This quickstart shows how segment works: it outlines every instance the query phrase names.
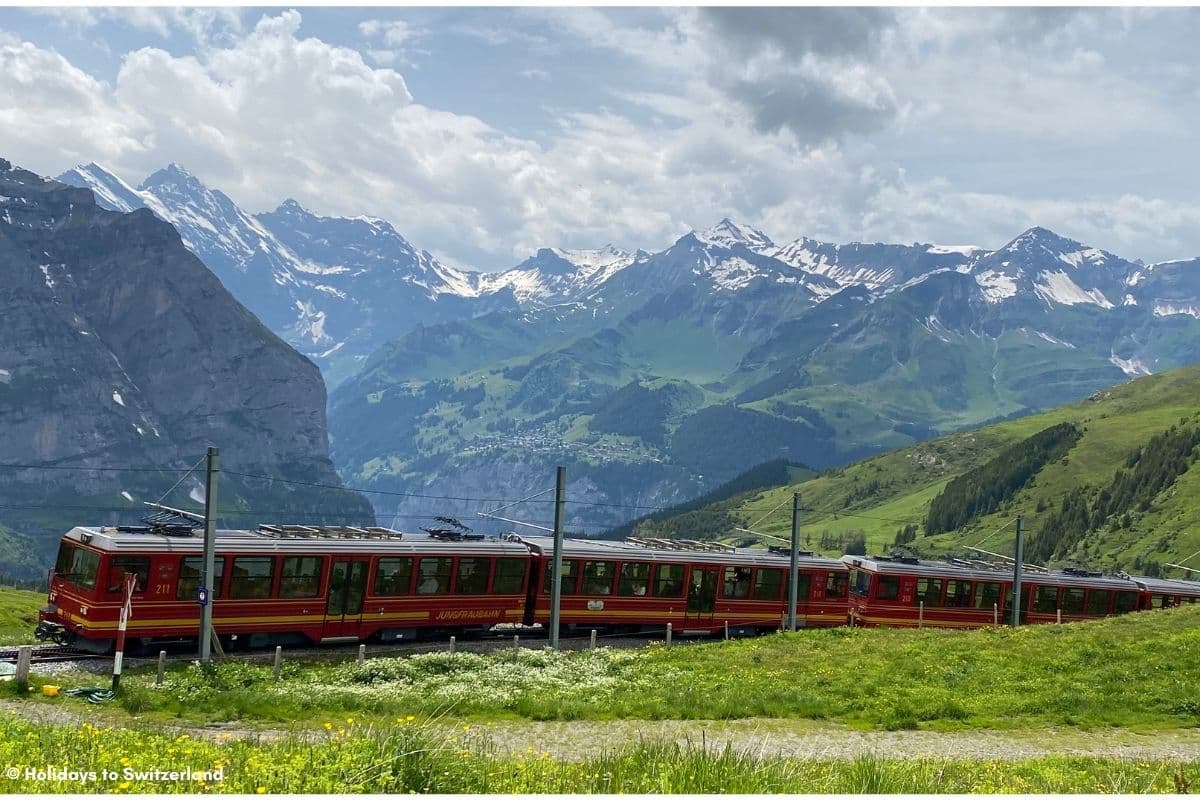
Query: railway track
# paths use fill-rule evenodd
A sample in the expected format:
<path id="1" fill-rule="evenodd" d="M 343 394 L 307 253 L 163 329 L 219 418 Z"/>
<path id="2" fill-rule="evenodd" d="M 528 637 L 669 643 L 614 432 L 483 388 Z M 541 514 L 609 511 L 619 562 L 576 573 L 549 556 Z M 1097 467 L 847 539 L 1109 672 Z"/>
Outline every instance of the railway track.
<path id="1" fill-rule="evenodd" d="M 53 663 L 91 659 L 106 658 L 95 653 L 67 646 L 55 645 L 41 645 L 39 646 L 32 646 L 31 663 Z M 0 662 L 17 663 L 19 648 L 13 647 L 0 648 Z"/>

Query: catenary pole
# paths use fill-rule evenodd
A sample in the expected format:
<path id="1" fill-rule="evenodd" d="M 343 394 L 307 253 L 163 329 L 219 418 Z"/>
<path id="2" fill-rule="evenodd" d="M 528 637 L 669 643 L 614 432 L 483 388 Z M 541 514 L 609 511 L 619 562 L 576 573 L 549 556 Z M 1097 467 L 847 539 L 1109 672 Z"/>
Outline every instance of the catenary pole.
<path id="1" fill-rule="evenodd" d="M 216 518 L 217 512 L 219 465 L 219 448 L 209 446 L 207 450 L 207 460 L 205 506 L 205 524 L 203 550 L 203 583 L 204 595 L 200 610 L 200 661 L 206 664 L 210 662 L 212 645 L 211 639 L 213 631 L 212 615 L 215 561 Z"/>
<path id="2" fill-rule="evenodd" d="M 793 632 L 797 630 L 798 575 L 799 524 L 800 502 L 801 496 L 799 492 L 795 492 L 793 497 L 789 582 L 788 599 L 788 630 Z"/>
<path id="3" fill-rule="evenodd" d="M 1022 579 L 1023 545 L 1024 524 L 1023 516 L 1018 515 L 1016 519 L 1016 533 L 1013 590 L 1013 599 L 1011 625 L 1015 628 L 1020 624 Z"/>
<path id="4" fill-rule="evenodd" d="M 549 633 L 551 646 L 555 650 L 559 649 L 559 637 L 561 594 L 562 554 L 563 547 L 566 468 L 558 465 L 556 472 L 554 539 L 552 566 L 550 629 Z"/>

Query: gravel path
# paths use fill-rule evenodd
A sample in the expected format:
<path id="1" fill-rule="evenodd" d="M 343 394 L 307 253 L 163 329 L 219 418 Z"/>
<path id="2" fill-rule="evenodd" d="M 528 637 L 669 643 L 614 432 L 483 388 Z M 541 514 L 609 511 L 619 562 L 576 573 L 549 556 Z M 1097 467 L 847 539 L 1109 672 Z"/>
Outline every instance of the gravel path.
<path id="1" fill-rule="evenodd" d="M 1200 763 L 1200 729 L 1141 732 L 1123 729 L 1084 731 L 1068 728 L 1051 728 L 1016 731 L 965 731 L 952 733 L 924 731 L 858 731 L 839 725 L 802 720 L 751 719 L 728 721 L 623 720 L 588 722 L 538 722 L 510 721 L 471 725 L 467 737 L 504 753 L 525 754 L 531 748 L 560 760 L 581 760 L 640 741 L 670 741 L 721 750 L 727 746 L 765 758 L 789 757 L 823 759 L 850 759 L 863 755 L 899 759 L 921 758 L 1020 759 L 1051 755 L 1080 755 L 1145 760 L 1165 759 Z M 32 721 L 73 726 L 85 721 L 98 721 L 85 705 L 0 700 L 0 714 L 15 713 Z M 167 726 L 164 731 L 211 738 L 247 738 L 269 741 L 287 733 L 283 730 L 247 728 L 233 723 L 204 726 Z M 447 736 L 457 736 L 463 729 L 458 724 L 446 726 Z M 135 716 L 122 724 L 141 725 Z"/>

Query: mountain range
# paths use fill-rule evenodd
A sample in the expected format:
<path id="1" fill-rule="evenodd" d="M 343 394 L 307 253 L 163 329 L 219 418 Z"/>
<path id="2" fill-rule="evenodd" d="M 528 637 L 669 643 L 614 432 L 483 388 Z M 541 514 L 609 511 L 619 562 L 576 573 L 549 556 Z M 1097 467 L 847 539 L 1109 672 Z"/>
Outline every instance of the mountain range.
<path id="1" fill-rule="evenodd" d="M 184 476 L 212 444 L 220 446 L 227 472 L 221 482 L 221 506 L 225 524 L 288 519 L 372 520 L 372 509 L 360 495 L 342 489 L 329 457 L 325 418 L 326 392 L 318 370 L 247 311 L 183 243 L 177 230 L 146 209 L 121 214 L 98 207 L 91 192 L 39 177 L 0 158 L 0 436 L 0 573 L 42 575 L 61 532 L 84 519 L 96 523 L 138 522 L 149 499 L 196 509 L 203 493 L 203 474 Z M 276 479 L 331 485 L 330 489 L 305 488 Z M 163 495 L 179 479 L 175 493 Z"/>
<path id="2" fill-rule="evenodd" d="M 787 457 L 820 469 L 945 432 L 1059 405 L 1135 376 L 1197 361 L 1200 347 L 1200 259 L 1147 264 L 1125 259 L 1041 228 L 1028 229 L 998 249 L 925 244 L 829 243 L 801 237 L 780 245 L 751 226 L 725 219 L 709 229 L 689 231 L 662 251 L 543 249 L 511 269 L 491 274 L 452 268 L 409 243 L 389 222 L 373 217 L 322 217 L 289 200 L 270 213 L 250 214 L 176 165 L 158 171 L 135 189 L 90 164 L 59 176 L 66 183 L 93 188 L 98 202 L 119 209 L 145 207 L 176 226 L 185 243 L 262 322 L 319 364 L 330 387 L 331 452 L 341 475 L 353 486 L 405 493 L 507 499 L 544 488 L 556 464 L 568 465 L 575 498 L 595 504 L 574 510 L 573 523 L 589 532 L 635 516 L 644 508 L 690 499 L 758 462 Z M 375 505 L 398 520 L 432 513 L 481 511 L 486 504 L 399 497 Z"/>

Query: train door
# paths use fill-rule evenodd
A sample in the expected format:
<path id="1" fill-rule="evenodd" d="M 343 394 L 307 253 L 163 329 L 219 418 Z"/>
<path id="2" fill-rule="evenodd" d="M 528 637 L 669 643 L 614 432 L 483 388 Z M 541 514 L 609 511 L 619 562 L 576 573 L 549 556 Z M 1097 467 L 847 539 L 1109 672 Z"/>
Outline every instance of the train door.
<path id="1" fill-rule="evenodd" d="M 368 572 L 368 560 L 333 560 L 330 576 L 327 604 L 322 636 L 322 640 L 360 638 L 361 619 Z"/>
<path id="2" fill-rule="evenodd" d="M 718 583 L 718 567 L 693 567 L 689 583 L 685 617 L 685 628 L 702 627 L 711 627 L 714 613 L 716 592 Z"/>

